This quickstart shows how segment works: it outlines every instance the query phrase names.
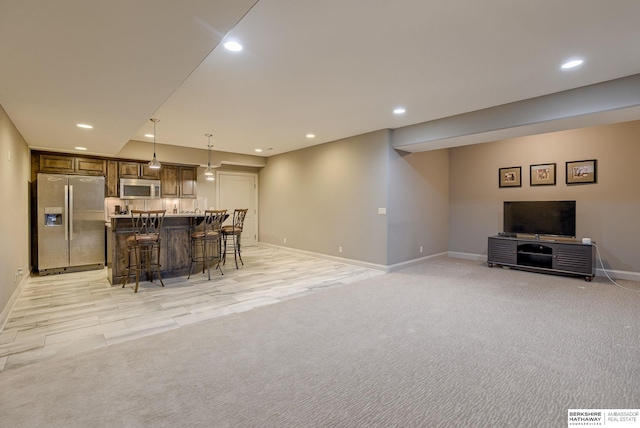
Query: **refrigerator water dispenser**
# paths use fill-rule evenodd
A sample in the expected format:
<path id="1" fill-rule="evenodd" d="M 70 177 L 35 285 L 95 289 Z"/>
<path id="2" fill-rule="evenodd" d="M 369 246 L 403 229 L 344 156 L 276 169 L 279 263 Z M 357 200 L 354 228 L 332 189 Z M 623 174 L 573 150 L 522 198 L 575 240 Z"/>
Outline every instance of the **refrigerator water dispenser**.
<path id="1" fill-rule="evenodd" d="M 45 207 L 44 212 L 45 219 L 44 220 L 44 226 L 63 226 L 62 213 L 62 207 Z"/>

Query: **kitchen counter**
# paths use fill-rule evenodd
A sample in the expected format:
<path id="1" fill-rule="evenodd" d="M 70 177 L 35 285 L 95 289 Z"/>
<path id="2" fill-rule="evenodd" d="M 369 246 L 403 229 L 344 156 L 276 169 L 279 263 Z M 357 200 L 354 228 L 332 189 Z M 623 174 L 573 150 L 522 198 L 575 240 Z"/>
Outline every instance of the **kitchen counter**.
<path id="1" fill-rule="evenodd" d="M 165 214 L 165 218 L 172 217 L 184 217 L 188 218 L 199 217 L 204 217 L 204 212 L 200 213 L 181 213 L 177 214 L 167 213 Z M 109 216 L 109 219 L 114 218 L 126 218 L 130 219 L 131 218 L 131 214 L 113 214 Z"/>
<path id="2" fill-rule="evenodd" d="M 190 236 L 191 231 L 204 220 L 204 214 L 182 213 L 184 214 L 166 214 L 161 231 L 161 249 L 160 260 L 162 277 L 167 278 L 185 275 L 189 274 L 190 260 L 189 256 Z M 124 281 L 127 263 L 126 256 L 126 239 L 134 233 L 130 214 L 121 214 L 119 215 L 112 215 L 107 223 L 107 257 L 108 279 L 112 285 L 120 284 Z M 146 275 L 142 275 L 141 280 L 147 280 Z"/>
<path id="3" fill-rule="evenodd" d="M 204 213 L 190 213 L 170 214 L 165 214 L 165 219 L 170 218 L 194 218 L 192 219 L 204 218 Z M 131 214 L 112 214 L 107 218 L 105 222 L 105 226 L 112 227 L 112 219 L 127 219 L 131 222 Z"/>

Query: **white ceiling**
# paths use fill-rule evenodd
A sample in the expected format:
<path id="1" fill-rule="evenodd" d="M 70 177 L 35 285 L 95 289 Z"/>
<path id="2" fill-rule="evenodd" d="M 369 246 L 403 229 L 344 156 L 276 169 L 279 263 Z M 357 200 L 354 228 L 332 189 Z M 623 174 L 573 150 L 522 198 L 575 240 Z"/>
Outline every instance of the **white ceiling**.
<path id="1" fill-rule="evenodd" d="M 268 156 L 384 128 L 401 127 L 640 73 L 640 2 L 636 0 L 540 0 L 533 2 L 506 0 L 347 0 L 167 0 L 63 1 L 0 0 L 0 103 L 31 147 L 73 152 L 75 146 L 86 146 L 89 153 L 114 155 L 130 140 L 151 141 L 143 135 L 154 130 L 149 118 L 158 117 L 157 143 L 206 149 L 206 133 L 212 133 L 214 150 L 251 154 L 259 147 Z M 238 39 L 246 48 L 237 54 L 223 49 L 221 39 Z M 565 72 L 558 67 L 573 56 L 586 60 L 582 67 Z M 391 114 L 398 105 L 408 109 L 403 117 Z M 93 130 L 78 129 L 76 123 L 92 123 Z M 311 141 L 304 136 L 311 132 L 317 136 Z"/>

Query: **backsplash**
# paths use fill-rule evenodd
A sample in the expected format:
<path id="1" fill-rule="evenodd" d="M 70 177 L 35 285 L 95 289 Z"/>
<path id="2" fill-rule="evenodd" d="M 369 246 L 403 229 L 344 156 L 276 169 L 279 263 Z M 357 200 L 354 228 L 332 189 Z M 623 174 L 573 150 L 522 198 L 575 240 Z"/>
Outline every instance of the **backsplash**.
<path id="1" fill-rule="evenodd" d="M 116 212 L 116 206 L 119 206 L 121 213 L 127 212 L 128 213 L 131 209 L 148 210 L 154 210 L 165 209 L 167 214 L 173 214 L 175 209 L 175 214 L 193 213 L 197 210 L 201 212 L 208 208 L 214 209 L 208 206 L 208 202 L 206 197 L 199 197 L 196 199 L 167 198 L 162 199 L 140 200 L 124 200 L 117 198 L 105 198 L 105 219 L 108 220 L 113 214 L 121 214 Z"/>

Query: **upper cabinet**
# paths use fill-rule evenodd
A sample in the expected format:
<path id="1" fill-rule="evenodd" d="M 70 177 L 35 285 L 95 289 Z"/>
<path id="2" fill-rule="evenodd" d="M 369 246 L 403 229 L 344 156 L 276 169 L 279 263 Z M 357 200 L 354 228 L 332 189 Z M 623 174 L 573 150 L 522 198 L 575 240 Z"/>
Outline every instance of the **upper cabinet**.
<path id="1" fill-rule="evenodd" d="M 39 157 L 39 166 L 38 168 L 39 172 L 66 173 L 74 173 L 74 157 L 54 155 L 42 154 Z"/>
<path id="2" fill-rule="evenodd" d="M 118 161 L 114 160 L 106 160 L 107 171 L 105 181 L 105 197 L 119 197 L 118 176 Z"/>
<path id="3" fill-rule="evenodd" d="M 161 169 L 162 193 L 162 197 L 171 198 L 197 198 L 196 190 L 197 168 L 192 166 L 180 166 L 163 164 Z"/>
<path id="4" fill-rule="evenodd" d="M 54 153 L 33 151 L 31 156 L 33 180 L 38 172 L 47 173 L 87 175 L 105 176 L 105 197 L 119 197 L 119 178 L 133 178 L 161 180 L 162 190 L 162 197 L 173 198 L 196 198 L 197 166 L 163 164 L 160 170 L 148 168 L 148 162 L 103 158 L 79 157 L 62 153 Z"/>
<path id="5" fill-rule="evenodd" d="M 119 173 L 119 177 L 124 178 L 160 179 L 160 171 L 156 169 L 149 168 L 147 163 L 136 162 L 130 161 L 119 161 L 118 164 Z"/>
<path id="6" fill-rule="evenodd" d="M 106 163 L 104 159 L 83 158 L 75 157 L 75 171 L 80 174 L 92 175 L 103 176 L 106 174 Z"/>
<path id="7" fill-rule="evenodd" d="M 106 175 L 106 165 L 105 160 L 101 159 L 77 157 L 71 156 L 57 155 L 41 153 L 39 156 L 39 172 L 49 173 L 78 174 L 102 176 Z"/>
<path id="8" fill-rule="evenodd" d="M 118 176 L 121 178 L 139 178 L 140 172 L 140 164 L 136 162 L 120 161 L 118 163 Z"/>
<path id="9" fill-rule="evenodd" d="M 180 167 L 181 191 L 181 197 L 190 198 L 196 198 L 197 196 L 196 188 L 197 178 L 197 167 Z"/>
<path id="10" fill-rule="evenodd" d="M 153 169 L 148 166 L 148 163 L 145 163 L 141 165 L 141 173 L 140 177 L 146 179 L 160 179 L 160 171 L 157 169 Z"/>

